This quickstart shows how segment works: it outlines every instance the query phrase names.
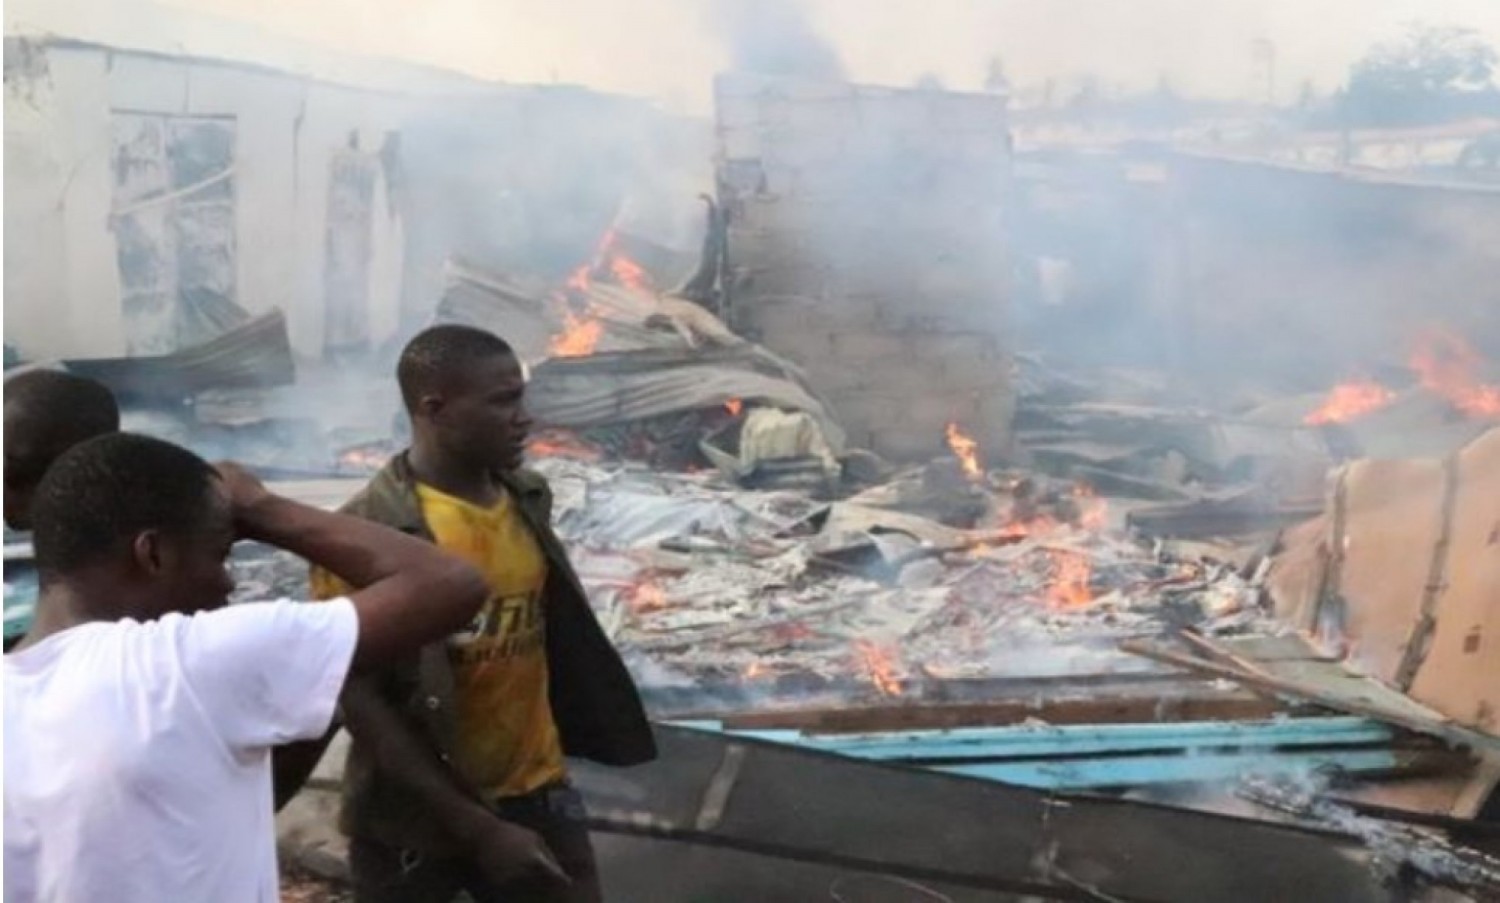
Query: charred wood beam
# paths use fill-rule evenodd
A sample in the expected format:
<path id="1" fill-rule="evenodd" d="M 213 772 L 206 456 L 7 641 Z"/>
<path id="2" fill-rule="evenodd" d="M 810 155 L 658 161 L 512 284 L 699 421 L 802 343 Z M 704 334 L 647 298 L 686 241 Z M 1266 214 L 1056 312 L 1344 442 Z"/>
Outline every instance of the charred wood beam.
<path id="1" fill-rule="evenodd" d="M 680 286 L 670 294 L 698 303 L 716 314 L 721 313 L 720 294 L 720 278 L 725 249 L 725 220 L 713 198 L 706 194 L 701 194 L 700 199 L 704 201 L 706 208 L 706 228 L 697 270 Z"/>

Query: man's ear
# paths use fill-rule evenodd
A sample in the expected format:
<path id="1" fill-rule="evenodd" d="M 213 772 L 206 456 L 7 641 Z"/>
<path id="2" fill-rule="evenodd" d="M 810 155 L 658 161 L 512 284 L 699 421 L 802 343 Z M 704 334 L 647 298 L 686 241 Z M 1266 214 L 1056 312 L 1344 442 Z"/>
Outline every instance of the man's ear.
<path id="1" fill-rule="evenodd" d="M 417 406 L 417 410 L 420 415 L 427 418 L 431 418 L 437 414 L 443 409 L 445 402 L 441 395 L 433 393 L 424 395 L 419 400 Z"/>
<path id="2" fill-rule="evenodd" d="M 163 538 L 159 530 L 151 529 L 136 534 L 131 544 L 132 556 L 137 566 L 146 573 L 156 575 L 165 570 L 167 553 L 163 546 Z"/>

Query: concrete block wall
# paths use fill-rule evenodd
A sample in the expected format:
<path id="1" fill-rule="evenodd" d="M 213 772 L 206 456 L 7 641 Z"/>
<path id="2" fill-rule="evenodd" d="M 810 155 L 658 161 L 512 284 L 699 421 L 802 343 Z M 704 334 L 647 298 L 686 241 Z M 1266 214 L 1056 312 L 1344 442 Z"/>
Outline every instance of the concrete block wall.
<path id="1" fill-rule="evenodd" d="M 717 170 L 719 199 L 729 214 L 730 323 L 803 366 L 849 430 L 852 442 L 896 459 L 920 459 L 943 452 L 945 424 L 956 420 L 996 457 L 1009 446 L 1012 393 L 1006 306 L 1009 272 L 1005 234 L 1011 148 L 1003 97 L 870 87 L 734 75 L 716 81 Z"/>

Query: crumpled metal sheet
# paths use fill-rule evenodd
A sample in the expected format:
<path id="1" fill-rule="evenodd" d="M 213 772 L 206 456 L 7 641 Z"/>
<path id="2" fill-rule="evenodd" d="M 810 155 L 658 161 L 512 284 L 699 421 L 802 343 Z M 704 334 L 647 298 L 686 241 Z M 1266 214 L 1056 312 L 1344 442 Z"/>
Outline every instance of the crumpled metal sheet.
<path id="1" fill-rule="evenodd" d="M 749 346 L 731 349 L 660 351 L 636 353 L 602 353 L 583 357 L 548 360 L 534 369 L 528 388 L 528 408 L 541 425 L 580 429 L 641 420 L 677 412 L 719 407 L 736 398 L 746 403 L 806 412 L 816 420 L 827 445 L 836 453 L 843 450 L 845 435 L 821 400 L 788 373 L 769 372 L 762 354 Z"/>
<path id="2" fill-rule="evenodd" d="M 1391 895 L 1371 866 L 1372 856 L 1352 839 L 1332 833 L 1139 802 L 1065 795 L 872 763 L 742 738 L 658 725 L 659 759 L 624 771 L 577 762 L 571 776 L 584 794 L 596 830 L 660 840 L 633 847 L 631 858 L 601 855 L 603 880 L 620 899 L 827 899 L 830 873 L 887 874 L 932 887 L 968 889 L 950 899 L 1000 901 L 1022 894 L 1055 899 L 1166 901 L 1389 900 Z M 760 868 L 735 867 L 733 885 L 723 882 L 720 858 L 699 855 L 706 846 L 755 852 Z M 787 888 L 783 866 L 810 867 L 803 885 Z M 880 899 L 928 899 L 930 895 L 910 893 Z"/>
<path id="3" fill-rule="evenodd" d="M 233 327 L 204 342 L 163 356 L 77 360 L 63 362 L 67 370 L 105 383 L 123 403 L 175 403 L 213 389 L 256 388 L 286 385 L 294 382 L 296 373 L 284 315 L 278 310 Z"/>
<path id="4" fill-rule="evenodd" d="M 506 338 L 524 361 L 536 363 L 528 389 L 528 408 L 541 425 L 577 429 L 638 421 L 668 414 L 721 406 L 733 399 L 793 411 L 805 411 L 815 419 L 834 454 L 843 451 L 845 436 L 825 402 L 818 398 L 794 366 L 765 349 L 738 337 L 708 311 L 687 301 L 597 283 L 586 289 L 586 315 L 604 325 L 599 343 L 591 356 L 549 359 L 549 340 L 563 330 L 563 303 L 550 296 L 545 286 L 458 261 L 448 262 L 448 286 L 435 314 L 436 322 L 457 322 L 489 329 Z"/>
<path id="5" fill-rule="evenodd" d="M 891 694 L 894 683 L 908 686 L 917 699 L 925 686 L 951 679 L 1024 679 L 1074 674 L 1139 674 L 1156 666 L 1114 648 L 1123 637 L 1157 632 L 1171 616 L 1249 628 L 1259 623 L 1254 590 L 1232 571 L 1165 561 L 1126 537 L 1064 528 L 992 548 L 973 546 L 978 537 L 913 514 L 844 503 L 823 506 L 800 494 L 739 490 L 712 473 L 666 474 L 597 463 L 548 458 L 537 464 L 556 486 L 559 535 L 579 552 L 580 573 L 601 618 L 644 686 L 715 690 L 731 686 L 770 701 L 791 702 L 816 684 L 864 701 Z M 1090 604 L 1073 607 L 1050 598 L 1061 558 L 1087 560 L 1098 577 Z M 885 575 L 829 552 L 860 537 L 888 545 Z"/>

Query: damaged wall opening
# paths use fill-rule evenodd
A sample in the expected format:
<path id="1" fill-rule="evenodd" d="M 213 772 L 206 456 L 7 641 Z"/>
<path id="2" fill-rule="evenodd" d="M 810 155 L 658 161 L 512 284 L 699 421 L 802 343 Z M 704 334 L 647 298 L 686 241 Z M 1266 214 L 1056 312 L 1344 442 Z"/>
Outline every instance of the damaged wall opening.
<path id="1" fill-rule="evenodd" d="M 334 360 L 367 351 L 369 346 L 369 310 L 375 187 L 380 175 L 380 160 L 378 155 L 350 150 L 334 154 L 330 166 L 324 281 L 325 303 L 325 354 Z"/>
<path id="2" fill-rule="evenodd" d="M 235 183 L 234 179 L 236 120 L 229 117 L 170 116 L 116 110 L 111 116 L 112 226 L 114 232 L 129 355 L 165 354 L 215 337 L 246 319 L 236 300 Z"/>

